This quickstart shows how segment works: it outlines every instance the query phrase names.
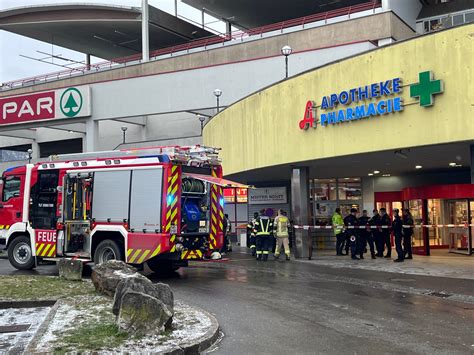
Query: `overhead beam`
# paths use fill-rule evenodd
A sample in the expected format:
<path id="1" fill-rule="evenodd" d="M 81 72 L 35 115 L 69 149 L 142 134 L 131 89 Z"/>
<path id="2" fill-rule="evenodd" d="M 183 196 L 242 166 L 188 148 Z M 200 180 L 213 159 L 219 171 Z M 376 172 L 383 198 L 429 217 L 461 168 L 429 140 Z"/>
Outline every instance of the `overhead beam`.
<path id="1" fill-rule="evenodd" d="M 136 125 L 144 127 L 146 126 L 146 118 L 142 116 L 138 116 L 140 117 L 136 117 L 137 121 L 133 121 L 128 119 L 110 119 L 113 121 L 121 122 L 129 124 Z"/>
<path id="2" fill-rule="evenodd" d="M 44 127 L 43 128 L 60 130 L 65 131 L 70 131 L 76 133 L 82 133 L 82 134 L 86 133 L 86 129 L 84 124 L 82 124 L 78 123 L 80 124 L 75 124 L 59 125 Z"/>
<path id="3" fill-rule="evenodd" d="M 36 132 L 35 132 L 28 130 L 13 130 L 5 132 L 0 132 L 0 136 L 24 139 L 35 140 L 36 136 Z"/>

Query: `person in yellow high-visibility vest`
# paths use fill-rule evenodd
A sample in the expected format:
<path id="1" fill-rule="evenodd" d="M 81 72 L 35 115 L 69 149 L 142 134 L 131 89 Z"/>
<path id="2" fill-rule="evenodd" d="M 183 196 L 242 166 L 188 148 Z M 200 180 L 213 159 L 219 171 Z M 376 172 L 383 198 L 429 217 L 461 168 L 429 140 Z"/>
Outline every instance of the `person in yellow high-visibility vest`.
<path id="1" fill-rule="evenodd" d="M 343 231 L 344 221 L 342 217 L 340 208 L 336 208 L 334 213 L 332 217 L 332 224 L 334 228 L 334 234 L 336 238 L 336 255 L 343 255 L 342 250 L 344 239 L 345 237 Z"/>
<path id="2" fill-rule="evenodd" d="M 288 261 L 290 260 L 289 237 L 289 228 L 290 224 L 289 220 L 284 211 L 280 209 L 277 216 L 274 221 L 274 233 L 276 237 L 276 247 L 274 256 L 276 260 L 279 258 L 281 246 L 283 245 L 286 256 L 286 260 Z"/>

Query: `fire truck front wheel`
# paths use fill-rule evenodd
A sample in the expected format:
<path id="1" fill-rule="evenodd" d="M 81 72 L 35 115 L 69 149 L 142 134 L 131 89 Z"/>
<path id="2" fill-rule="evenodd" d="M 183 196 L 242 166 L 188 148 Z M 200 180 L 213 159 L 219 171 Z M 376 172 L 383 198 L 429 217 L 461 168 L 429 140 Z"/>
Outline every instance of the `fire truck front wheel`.
<path id="1" fill-rule="evenodd" d="M 100 242 L 97 247 L 94 254 L 94 264 L 100 264 L 109 260 L 124 260 L 122 252 L 120 247 L 117 242 L 107 239 Z"/>
<path id="2" fill-rule="evenodd" d="M 29 270 L 35 268 L 35 258 L 32 253 L 30 242 L 30 238 L 27 236 L 20 236 L 12 240 L 8 248 L 8 257 L 11 265 L 20 270 Z"/>

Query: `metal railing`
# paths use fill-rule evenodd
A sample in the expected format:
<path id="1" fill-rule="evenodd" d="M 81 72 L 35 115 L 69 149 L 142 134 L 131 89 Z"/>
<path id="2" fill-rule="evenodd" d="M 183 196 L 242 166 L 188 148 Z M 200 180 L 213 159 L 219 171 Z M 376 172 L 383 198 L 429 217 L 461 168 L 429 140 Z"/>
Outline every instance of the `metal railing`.
<path id="1" fill-rule="evenodd" d="M 150 59 L 155 59 L 158 57 L 166 55 L 172 55 L 179 52 L 188 52 L 193 49 L 202 48 L 204 51 L 209 45 L 224 44 L 230 41 L 242 41 L 245 39 L 257 36 L 264 37 L 262 35 L 279 30 L 282 34 L 284 29 L 299 26 L 306 27 L 304 26 L 315 22 L 322 21 L 327 24 L 328 20 L 338 17 L 345 16 L 349 17 L 353 14 L 365 11 L 374 11 L 381 6 L 381 0 L 375 0 L 357 5 L 298 18 L 263 26 L 245 31 L 238 30 L 226 35 L 217 35 L 205 38 L 190 41 L 186 43 L 152 51 L 150 53 Z M 137 64 L 141 62 L 141 52 L 134 55 L 118 58 L 108 61 L 92 64 L 70 69 L 7 82 L 2 84 L 1 89 L 3 91 L 10 90 L 19 87 L 38 84 L 54 80 L 66 79 L 74 76 L 88 74 L 131 64 Z"/>

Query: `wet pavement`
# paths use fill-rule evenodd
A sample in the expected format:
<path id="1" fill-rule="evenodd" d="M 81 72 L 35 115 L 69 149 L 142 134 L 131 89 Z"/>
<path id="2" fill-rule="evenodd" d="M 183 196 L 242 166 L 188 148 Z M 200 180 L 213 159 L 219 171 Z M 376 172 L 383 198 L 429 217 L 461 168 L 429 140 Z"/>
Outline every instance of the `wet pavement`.
<path id="1" fill-rule="evenodd" d="M 176 298 L 190 304 L 199 306 L 215 314 L 225 335 L 224 339 L 212 351 L 216 354 L 316 354 L 393 353 L 474 354 L 474 279 L 428 276 L 406 273 L 369 270 L 361 268 L 335 267 L 304 262 L 270 261 L 266 263 L 258 263 L 241 248 L 235 248 L 228 262 L 199 262 L 170 275 L 150 275 L 152 280 L 170 283 Z M 0 274 L 15 274 L 7 260 L 0 260 Z M 56 266 L 47 265 L 38 268 L 36 274 L 57 274 Z"/>

